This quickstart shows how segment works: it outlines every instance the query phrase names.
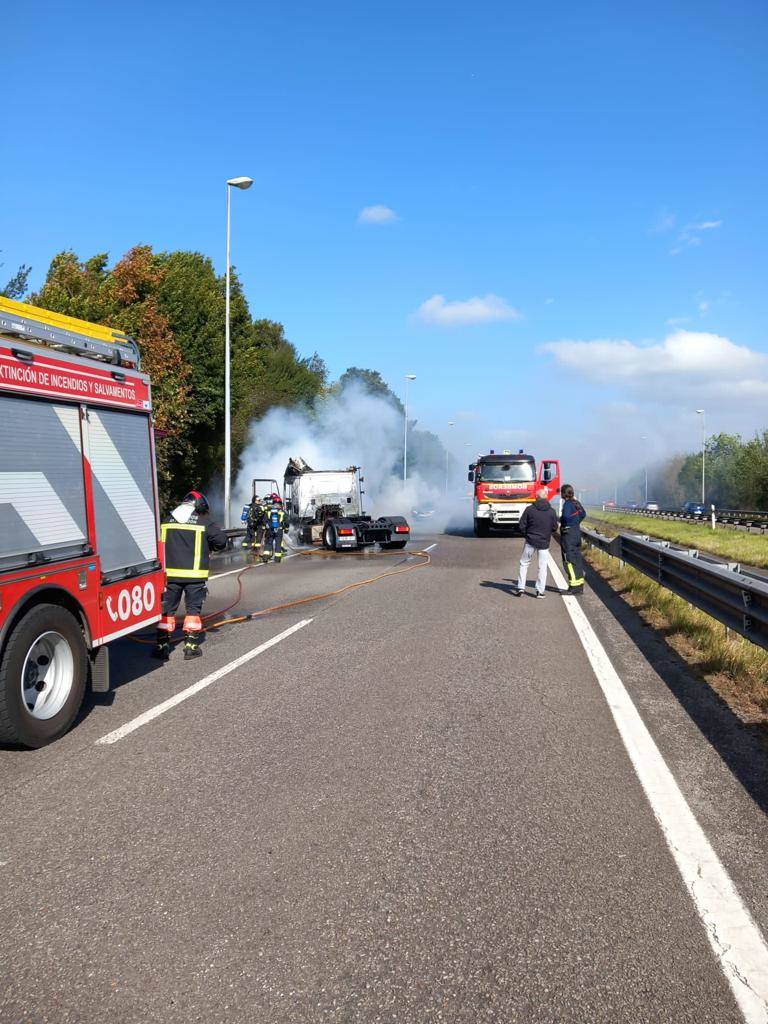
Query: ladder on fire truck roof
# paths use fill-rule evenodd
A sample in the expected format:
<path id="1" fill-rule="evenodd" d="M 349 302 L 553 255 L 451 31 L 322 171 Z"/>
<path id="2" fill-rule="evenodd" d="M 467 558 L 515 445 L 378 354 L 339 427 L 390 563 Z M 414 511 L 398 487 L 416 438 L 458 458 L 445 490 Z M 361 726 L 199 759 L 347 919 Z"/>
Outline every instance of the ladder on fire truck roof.
<path id="1" fill-rule="evenodd" d="M 109 363 L 138 369 L 140 365 L 139 349 L 135 341 L 127 335 L 109 328 L 5 298 L 0 295 L 0 335 L 11 336 L 42 344 L 57 350 Z"/>

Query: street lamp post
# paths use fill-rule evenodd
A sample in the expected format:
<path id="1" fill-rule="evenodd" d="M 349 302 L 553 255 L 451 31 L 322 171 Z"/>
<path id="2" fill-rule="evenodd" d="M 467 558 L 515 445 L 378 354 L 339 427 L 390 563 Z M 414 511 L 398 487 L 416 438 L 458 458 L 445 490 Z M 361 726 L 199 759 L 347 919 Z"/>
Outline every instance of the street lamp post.
<path id="1" fill-rule="evenodd" d="M 448 497 L 449 475 L 449 450 L 447 446 L 446 447 L 445 474 L 445 494 L 446 498 Z M 448 423 L 449 429 L 455 425 L 452 421 Z"/>
<path id="2" fill-rule="evenodd" d="M 225 529 L 231 528 L 231 494 L 231 389 L 230 366 L 230 267 L 231 215 L 231 187 L 243 190 L 248 189 L 253 183 L 253 179 L 246 177 L 237 177 L 227 180 L 226 262 L 225 309 L 225 378 L 224 382 L 225 396 L 225 450 L 224 473 L 224 515 Z"/>
<path id="3" fill-rule="evenodd" d="M 705 409 L 697 409 L 696 413 L 702 417 L 702 486 L 701 499 L 702 505 L 705 505 L 706 470 L 705 466 L 706 450 L 706 428 L 705 424 L 706 420 L 705 415 Z"/>
<path id="4" fill-rule="evenodd" d="M 647 460 L 647 449 L 644 445 L 644 463 L 645 491 L 645 503 L 647 506 L 648 500 L 648 483 Z M 648 437 L 645 435 L 641 435 L 641 441 L 646 442 Z"/>
<path id="5" fill-rule="evenodd" d="M 409 374 L 405 376 L 405 403 L 404 438 L 404 455 L 403 478 L 403 484 L 405 487 L 407 475 L 407 451 L 408 429 L 408 386 L 410 382 L 416 379 L 416 375 Z"/>

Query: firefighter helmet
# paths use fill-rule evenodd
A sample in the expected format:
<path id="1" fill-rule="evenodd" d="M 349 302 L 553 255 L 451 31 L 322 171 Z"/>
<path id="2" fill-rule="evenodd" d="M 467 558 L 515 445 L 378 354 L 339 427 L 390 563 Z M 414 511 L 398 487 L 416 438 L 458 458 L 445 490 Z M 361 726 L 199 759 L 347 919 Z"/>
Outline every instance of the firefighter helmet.
<path id="1" fill-rule="evenodd" d="M 273 492 L 270 497 L 272 502 L 275 504 L 282 505 L 282 500 L 279 494 Z"/>
<path id="2" fill-rule="evenodd" d="M 199 515 L 206 515 L 210 510 L 209 504 L 205 496 L 200 492 L 194 490 L 187 493 L 183 500 L 182 504 L 193 504 L 195 513 Z"/>

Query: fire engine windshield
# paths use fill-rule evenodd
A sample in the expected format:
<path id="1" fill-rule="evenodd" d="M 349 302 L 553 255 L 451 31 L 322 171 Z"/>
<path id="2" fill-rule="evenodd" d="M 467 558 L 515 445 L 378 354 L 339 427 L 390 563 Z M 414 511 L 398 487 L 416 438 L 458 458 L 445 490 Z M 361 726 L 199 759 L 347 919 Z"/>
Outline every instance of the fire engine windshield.
<path id="1" fill-rule="evenodd" d="M 533 462 L 523 462 L 495 463 L 484 463 L 478 466 L 477 480 L 484 482 L 533 482 L 535 478 L 535 467 Z"/>

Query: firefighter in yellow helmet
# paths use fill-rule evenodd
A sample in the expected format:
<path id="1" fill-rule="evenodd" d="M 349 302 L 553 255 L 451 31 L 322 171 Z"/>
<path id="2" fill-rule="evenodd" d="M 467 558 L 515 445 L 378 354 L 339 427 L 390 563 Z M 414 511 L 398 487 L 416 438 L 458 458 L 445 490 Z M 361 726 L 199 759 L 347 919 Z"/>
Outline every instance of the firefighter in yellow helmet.
<path id="1" fill-rule="evenodd" d="M 162 617 L 157 627 L 157 641 L 153 656 L 166 661 L 170 655 L 170 641 L 176 625 L 175 614 L 183 597 L 185 601 L 185 617 L 183 623 L 185 660 L 201 656 L 199 643 L 202 630 L 201 612 L 207 593 L 207 581 L 209 574 L 209 552 L 227 548 L 227 535 L 210 518 L 208 501 L 200 492 L 190 491 L 161 528 L 161 538 L 165 548 L 165 560 L 167 583 L 163 598 Z"/>

